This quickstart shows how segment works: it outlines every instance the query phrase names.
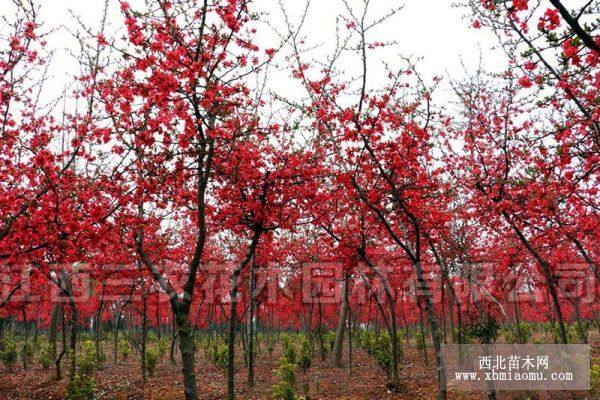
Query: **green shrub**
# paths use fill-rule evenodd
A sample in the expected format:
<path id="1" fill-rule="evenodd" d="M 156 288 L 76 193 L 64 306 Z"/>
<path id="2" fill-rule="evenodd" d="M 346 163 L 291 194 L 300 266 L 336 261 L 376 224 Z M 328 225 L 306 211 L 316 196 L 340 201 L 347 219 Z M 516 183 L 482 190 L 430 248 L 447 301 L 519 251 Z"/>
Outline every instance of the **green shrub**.
<path id="1" fill-rule="evenodd" d="M 291 337 L 286 335 L 282 339 L 282 347 L 283 357 L 287 359 L 290 363 L 295 364 L 297 361 L 297 357 L 296 348 L 291 338 Z"/>
<path id="2" fill-rule="evenodd" d="M 145 366 L 146 370 L 150 376 L 154 376 L 156 369 L 159 357 L 159 350 L 154 347 L 150 347 L 146 349 L 145 362 Z"/>
<path id="3" fill-rule="evenodd" d="M 228 347 L 226 343 L 218 341 L 219 340 L 215 340 L 211 343 L 211 347 L 209 353 L 209 357 L 213 365 L 220 369 L 224 371 L 227 367 L 228 355 Z"/>
<path id="4" fill-rule="evenodd" d="M 107 358 L 106 354 L 102 345 L 102 342 L 99 342 L 98 345 L 97 352 L 95 349 L 96 360 L 99 365 L 105 362 L 106 362 Z"/>
<path id="5" fill-rule="evenodd" d="M 118 346 L 118 350 L 124 360 L 128 360 L 130 353 L 131 355 L 131 348 L 129 343 L 127 340 L 121 339 L 119 342 Z"/>
<path id="6" fill-rule="evenodd" d="M 575 324 L 571 325 L 565 324 L 565 328 L 567 337 L 567 343 L 574 343 L 578 342 L 578 336 Z M 556 323 L 552 332 L 552 338 L 555 343 L 560 343 L 561 341 L 560 328 L 558 323 Z"/>
<path id="7" fill-rule="evenodd" d="M 325 341 L 328 345 L 329 344 L 330 351 L 334 351 L 333 350 L 335 343 L 336 334 L 333 332 L 328 332 L 324 334 Z"/>
<path id="8" fill-rule="evenodd" d="M 39 361 L 43 369 L 47 370 L 51 366 L 54 361 L 54 356 L 52 350 L 52 345 L 46 341 L 47 342 L 42 342 L 40 345 L 39 357 Z"/>
<path id="9" fill-rule="evenodd" d="M 67 386 L 66 396 L 66 400 L 94 400 L 95 384 L 94 379 L 90 376 L 77 374 L 74 379 L 69 382 Z"/>
<path id="10" fill-rule="evenodd" d="M 32 360 L 35 352 L 33 344 L 29 342 L 26 342 L 22 344 L 21 351 L 21 359 L 24 365 L 30 364 Z"/>
<path id="11" fill-rule="evenodd" d="M 166 337 L 161 337 L 157 342 L 157 348 L 160 359 L 164 358 L 165 355 L 168 349 L 169 345 Z"/>
<path id="12" fill-rule="evenodd" d="M 528 343 L 531 339 L 533 332 L 532 325 L 525 323 L 520 323 L 519 325 L 515 324 L 507 328 L 502 331 L 502 335 L 506 343 Z M 519 331 L 520 333 L 520 337 L 518 337 Z"/>
<path id="13" fill-rule="evenodd" d="M 375 332 L 367 331 L 363 331 L 359 335 L 357 340 L 360 346 L 370 355 L 374 358 L 379 366 L 386 374 L 389 380 L 391 375 L 393 360 L 392 340 L 388 332 L 384 330 L 378 337 Z M 397 335 L 398 354 L 399 358 L 403 354 L 402 339 L 402 335 Z"/>
<path id="14" fill-rule="evenodd" d="M 95 343 L 90 340 L 84 340 L 81 344 L 81 350 L 78 355 L 77 362 L 77 372 L 74 378 L 68 382 L 66 397 L 67 400 L 94 400 L 95 384 L 92 374 L 99 365 L 96 355 Z"/>
<path id="15" fill-rule="evenodd" d="M 591 391 L 595 391 L 600 389 L 600 358 L 593 358 L 592 361 L 590 371 L 590 379 Z"/>
<path id="16" fill-rule="evenodd" d="M 312 363 L 312 350 L 309 341 L 304 337 L 301 342 L 301 347 L 298 362 L 299 366 L 302 370 L 303 374 L 311 367 Z"/>
<path id="17" fill-rule="evenodd" d="M 91 375 L 98 366 L 99 365 L 97 361 L 94 343 L 90 340 L 84 340 L 81 345 L 81 350 L 78 356 L 77 361 L 77 366 L 79 373 L 83 377 Z"/>
<path id="18" fill-rule="evenodd" d="M 468 332 L 468 335 L 476 339 L 481 343 L 494 343 L 497 339 L 499 332 L 500 326 L 494 318 L 488 317 L 487 316 L 467 326 L 465 330 Z"/>
<path id="19" fill-rule="evenodd" d="M 463 327 L 461 330 L 461 344 L 471 344 L 473 341 L 473 337 L 469 334 L 468 330 Z M 453 332 L 454 337 L 458 340 L 458 337 L 459 329 L 454 327 Z"/>
<path id="20" fill-rule="evenodd" d="M 277 400 L 296 400 L 296 365 L 290 362 L 286 357 L 282 357 L 280 361 L 280 367 L 275 371 L 275 375 L 279 377 L 279 382 L 273 386 L 273 397 Z"/>
<path id="21" fill-rule="evenodd" d="M 372 354 L 378 364 L 386 374 L 389 380 L 391 374 L 393 359 L 391 344 L 391 339 L 388 333 L 384 331 L 380 335 L 379 337 L 375 337 L 371 345 L 372 347 Z"/>
<path id="22" fill-rule="evenodd" d="M 415 335 L 416 345 L 418 350 L 420 351 L 424 351 L 426 348 L 426 343 L 425 336 L 420 333 L 422 332 L 416 332 Z"/>
<path id="23" fill-rule="evenodd" d="M 17 346 L 15 342 L 9 339 L 4 341 L 2 345 L 2 349 L 0 352 L 0 359 L 7 369 L 7 370 L 12 372 L 17 360 L 18 356 L 17 350 Z"/>
<path id="24" fill-rule="evenodd" d="M 158 339 L 157 338 L 156 334 L 152 331 L 149 331 L 147 335 L 147 342 L 153 343 L 154 342 Z"/>

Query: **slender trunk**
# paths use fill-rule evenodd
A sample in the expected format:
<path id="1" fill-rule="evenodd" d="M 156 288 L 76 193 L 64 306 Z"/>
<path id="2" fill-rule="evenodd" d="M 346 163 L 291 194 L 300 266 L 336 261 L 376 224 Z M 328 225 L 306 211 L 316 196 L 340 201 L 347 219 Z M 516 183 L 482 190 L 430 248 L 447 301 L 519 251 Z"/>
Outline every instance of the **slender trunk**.
<path id="1" fill-rule="evenodd" d="M 66 340 L 66 325 L 64 309 L 61 304 L 60 311 L 61 326 L 62 336 L 62 344 L 61 351 L 55 359 L 56 377 L 57 381 L 62 379 L 61 368 L 61 362 L 66 352 L 67 345 Z"/>
<path id="2" fill-rule="evenodd" d="M 172 319 L 171 340 L 169 356 L 169 360 L 171 365 L 175 365 L 176 364 L 175 355 L 175 347 L 177 335 L 176 323 L 175 319 L 176 319 L 175 313 L 173 313 Z"/>
<path id="3" fill-rule="evenodd" d="M 255 287 L 254 274 L 254 260 L 250 263 L 249 274 L 249 300 L 248 321 L 248 325 L 247 329 L 248 333 L 248 362 L 247 375 L 248 385 L 253 388 L 254 384 L 254 313 L 255 309 L 254 294 Z"/>
<path id="4" fill-rule="evenodd" d="M 347 320 L 348 328 L 348 374 L 351 375 L 352 369 L 352 320 L 351 311 L 350 313 L 349 311 Z"/>
<path id="5" fill-rule="evenodd" d="M 344 338 L 346 322 L 348 311 L 348 296 L 349 278 L 348 273 L 345 273 L 343 287 L 342 300 L 341 307 L 336 334 L 332 358 L 333 360 L 333 365 L 336 367 L 341 367 L 342 351 L 342 347 Z"/>
<path id="6" fill-rule="evenodd" d="M 326 353 L 327 351 L 325 347 L 324 340 L 324 332 L 322 320 L 322 304 L 320 300 L 320 292 L 317 292 L 318 296 L 318 322 L 319 342 L 321 355 L 321 359 L 323 362 L 326 358 Z"/>
<path id="7" fill-rule="evenodd" d="M 177 311 L 175 313 L 175 317 L 177 328 L 177 334 L 179 337 L 179 345 L 182 361 L 182 369 L 184 377 L 184 388 L 186 400 L 196 400 L 198 397 L 197 393 L 195 367 L 195 357 L 192 330 L 189 318 L 189 307 L 180 304 L 178 304 L 174 307 Z"/>
<path id="8" fill-rule="evenodd" d="M 410 337 L 410 332 L 404 309 L 404 291 L 402 291 L 401 296 L 401 312 L 403 320 L 404 327 L 406 331 L 406 341 L 407 345 L 408 345 Z"/>
<path id="9" fill-rule="evenodd" d="M 441 300 L 441 304 L 440 304 L 442 311 L 442 331 L 443 339 L 444 343 L 447 343 L 447 320 L 446 315 L 443 311 L 445 310 L 445 280 L 443 279 L 442 278 L 440 288 Z"/>
<path id="10" fill-rule="evenodd" d="M 454 310 L 455 302 L 453 297 L 452 295 L 448 297 L 447 307 L 448 309 L 448 318 L 451 337 L 452 342 L 456 343 L 456 335 L 454 321 Z M 450 283 L 448 289 L 450 291 L 451 291 L 450 287 Z"/>
<path id="11" fill-rule="evenodd" d="M 231 278 L 230 299 L 230 316 L 229 320 L 228 345 L 227 381 L 228 391 L 228 399 L 233 400 L 235 396 L 234 393 L 234 377 L 235 347 L 235 332 L 236 316 L 238 285 L 238 280 L 240 275 L 248 264 L 252 261 L 262 232 L 262 226 L 255 226 L 253 236 L 245 256 L 233 272 Z M 263 191 L 262 201 L 264 202 L 264 193 Z"/>
<path id="12" fill-rule="evenodd" d="M 516 285 L 513 289 L 513 305 L 514 315 L 516 327 L 516 332 L 517 338 L 516 343 L 521 343 L 522 341 L 522 337 L 519 312 L 517 300 Z"/>
<path id="13" fill-rule="evenodd" d="M 421 351 L 423 352 L 424 360 L 426 367 L 428 364 L 428 357 L 427 348 L 426 337 L 424 328 L 424 324 L 423 307 L 420 300 L 418 299 L 417 298 L 417 303 L 419 310 L 419 322 L 420 332 L 422 343 L 422 347 Z"/>
<path id="14" fill-rule="evenodd" d="M 70 309 L 71 313 L 70 326 L 70 355 L 69 381 L 71 381 L 75 378 L 76 372 L 76 353 L 78 329 L 78 313 L 74 301 L 74 299 L 70 298 Z"/>
<path id="15" fill-rule="evenodd" d="M 418 283 L 425 305 L 425 309 L 431 330 L 431 334 L 434 346 L 438 375 L 438 383 L 440 391 L 440 399 L 445 400 L 447 396 L 445 377 L 445 369 L 444 362 L 441 356 L 441 347 L 439 331 L 430 291 L 429 286 L 425 280 L 423 270 L 420 261 L 416 261 L 414 265 Z"/>
<path id="16" fill-rule="evenodd" d="M 587 343 L 588 341 L 587 335 L 584 328 L 581 317 L 580 310 L 580 299 L 579 294 L 580 293 L 576 292 L 573 301 L 574 310 L 576 319 L 578 336 L 581 343 Z"/>
<path id="17" fill-rule="evenodd" d="M 147 375 L 146 351 L 147 343 L 147 296 L 146 289 L 143 279 L 142 281 L 141 287 L 142 293 L 142 332 L 140 352 L 142 384 L 144 385 L 146 383 Z"/>
<path id="18" fill-rule="evenodd" d="M 228 336 L 228 351 L 227 374 L 227 378 L 228 400 L 234 400 L 235 396 L 234 391 L 235 355 L 235 340 L 237 297 L 237 288 L 239 272 L 236 270 L 232 276 L 231 283 L 232 285 L 230 293 L 230 310 Z"/>
<path id="19" fill-rule="evenodd" d="M 61 309 L 59 304 L 54 304 L 51 315 L 49 331 L 49 340 L 50 342 L 52 359 L 56 360 L 57 352 L 57 330 L 60 314 Z"/>
<path id="20" fill-rule="evenodd" d="M 94 324 L 94 338 L 95 352 L 96 360 L 99 361 L 100 359 L 100 327 L 104 305 L 104 300 L 105 296 L 104 296 L 106 284 L 105 279 L 102 283 L 102 289 L 100 297 L 99 302 L 98 308 L 95 315 Z"/>

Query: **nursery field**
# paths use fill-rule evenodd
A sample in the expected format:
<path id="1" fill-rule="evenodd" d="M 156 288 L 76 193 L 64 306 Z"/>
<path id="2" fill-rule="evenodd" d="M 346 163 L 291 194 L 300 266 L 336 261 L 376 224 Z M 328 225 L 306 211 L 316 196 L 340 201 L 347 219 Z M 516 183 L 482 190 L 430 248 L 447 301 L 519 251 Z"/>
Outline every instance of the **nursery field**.
<path id="1" fill-rule="evenodd" d="M 356 333 L 352 357 L 349 361 L 350 350 L 346 348 L 343 355 L 343 366 L 334 368 L 329 361 L 326 348 L 324 359 L 318 344 L 306 354 L 298 347 L 298 359 L 299 365 L 295 368 L 297 395 L 307 399 L 414 399 L 432 400 L 437 398 L 437 392 L 431 382 L 436 380 L 434 354 L 428 342 L 427 361 L 418 338 L 402 338 L 401 385 L 400 390 L 390 390 L 389 381 L 379 359 L 368 352 L 359 338 L 362 334 Z M 145 399 L 164 400 L 184 397 L 181 384 L 180 367 L 175 360 L 171 361 L 167 341 L 152 335 L 149 341 L 150 348 L 157 349 L 157 359 L 143 384 L 139 354 L 129 348 L 126 340 L 120 340 L 116 364 L 112 358 L 113 350 L 106 342 L 102 344 L 102 361 L 96 363 L 92 375 L 96 383 L 95 399 Z M 242 384 L 236 389 L 236 396 L 245 399 L 272 399 L 274 390 L 281 381 L 277 372 L 285 355 L 281 345 L 288 341 L 302 343 L 307 335 L 300 333 L 281 333 L 268 340 L 263 334 L 258 334 L 255 377 L 254 387 L 247 386 L 247 365 L 241 357 L 236 358 L 236 380 Z M 17 400 L 34 399 L 64 399 L 66 392 L 67 379 L 57 380 L 54 368 L 43 365 L 41 361 L 44 344 L 41 340 L 37 351 L 23 368 L 18 361 L 11 373 L 6 375 L 0 382 L 0 398 Z M 209 344 L 208 337 L 201 337 L 199 341 L 197 355 L 200 399 L 221 399 L 226 397 L 226 378 L 223 367 L 214 356 L 216 345 Z M 592 391 L 546 392 L 537 391 L 509 392 L 500 393 L 497 399 L 542 400 L 593 399 L 600 395 L 600 334 L 597 330 L 588 332 L 592 349 Z M 448 393 L 448 399 L 486 399 L 485 393 L 477 392 L 467 393 L 458 391 Z M 551 339 L 541 327 L 539 332 L 533 332 L 531 339 L 542 343 Z M 302 358 L 311 365 L 305 369 L 301 367 Z M 95 350 L 90 345 L 91 358 L 95 356 Z M 211 342 L 218 343 L 220 339 L 215 335 Z M 509 340 L 513 337 L 505 332 Z"/>

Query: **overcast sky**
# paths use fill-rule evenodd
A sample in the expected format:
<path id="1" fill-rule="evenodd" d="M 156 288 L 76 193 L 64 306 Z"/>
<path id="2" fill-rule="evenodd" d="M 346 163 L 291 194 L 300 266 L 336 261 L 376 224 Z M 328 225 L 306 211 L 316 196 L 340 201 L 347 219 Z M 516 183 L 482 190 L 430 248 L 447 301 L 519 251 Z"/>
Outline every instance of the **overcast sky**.
<path id="1" fill-rule="evenodd" d="M 497 42 L 491 33 L 471 28 L 469 21 L 462 18 L 467 10 L 452 7 L 452 0 L 371 0 L 369 17 L 374 18 L 384 14 L 389 8 L 404 5 L 403 10 L 378 29 L 373 31 L 369 40 L 376 41 L 396 41 L 397 45 L 380 51 L 371 59 L 371 63 L 380 64 L 383 59 L 392 64 L 400 64 L 400 55 L 424 58 L 419 64 L 419 70 L 425 78 L 436 75 L 457 79 L 465 73 L 461 65 L 461 59 L 470 71 L 476 68 L 481 55 L 488 68 L 495 70 L 500 69 L 505 63 L 505 57 L 500 51 L 491 49 Z M 77 62 L 68 54 L 67 49 L 75 46 L 75 42 L 66 29 L 77 30 L 77 25 L 68 10 L 81 17 L 82 21 L 91 26 L 98 26 L 105 0 L 45 0 L 39 2 L 42 7 L 40 16 L 48 28 L 59 28 L 49 41 L 50 45 L 56 52 L 51 69 L 53 77 L 49 87 L 59 91 L 68 80 L 67 76 L 77 74 Z M 341 0 L 313 0 L 303 32 L 312 43 L 319 43 L 323 46 L 313 54 L 318 58 L 321 51 L 325 56 L 333 43 L 336 17 L 345 11 Z M 276 0 L 254 0 L 255 7 L 270 11 L 269 21 L 278 29 L 283 29 L 283 17 Z M 109 0 L 109 32 L 122 27 L 123 18 L 118 9 L 118 0 Z M 298 0 L 282 0 L 292 20 L 297 21 L 303 8 L 303 2 Z M 272 47 L 272 43 L 260 43 L 272 37 L 268 31 L 257 40 L 260 47 Z M 369 84 L 375 87 L 383 74 L 375 73 L 369 77 Z M 7 0 L 0 0 L 2 14 L 12 12 Z M 285 75 L 273 80 L 275 85 L 286 86 Z M 364 0 L 350 0 L 351 4 L 360 7 Z M 134 9 L 142 0 L 129 0 Z"/>

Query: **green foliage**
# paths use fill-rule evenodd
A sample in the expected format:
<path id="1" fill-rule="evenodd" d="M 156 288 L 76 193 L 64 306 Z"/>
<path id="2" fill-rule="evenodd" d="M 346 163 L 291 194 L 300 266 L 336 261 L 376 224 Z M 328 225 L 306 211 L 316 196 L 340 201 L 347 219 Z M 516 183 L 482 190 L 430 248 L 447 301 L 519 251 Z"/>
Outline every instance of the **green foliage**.
<path id="1" fill-rule="evenodd" d="M 74 378 L 68 382 L 66 397 L 67 400 L 94 400 L 95 383 L 92 375 L 94 371 L 99 365 L 96 355 L 95 343 L 90 340 L 84 340 L 81 344 L 81 350 L 79 353 L 77 360 L 77 372 Z"/>
<path id="2" fill-rule="evenodd" d="M 205 354 L 209 354 L 208 353 L 210 349 L 210 338 L 207 334 L 206 336 L 202 336 L 201 341 L 201 346 Z M 166 340 L 165 343 L 166 345 Z"/>
<path id="3" fill-rule="evenodd" d="M 592 361 L 590 371 L 590 379 L 591 389 L 592 391 L 596 391 L 600 389 L 600 358 L 593 358 Z"/>
<path id="4" fill-rule="evenodd" d="M 157 346 L 158 354 L 161 360 L 164 357 L 168 349 L 169 344 L 166 337 L 161 337 L 157 342 Z"/>
<path id="5" fill-rule="evenodd" d="M 461 344 L 469 344 L 473 342 L 473 337 L 470 336 L 468 331 L 467 331 L 463 328 L 461 331 Z M 458 336 L 459 330 L 458 328 L 454 328 L 453 331 L 453 337 L 455 337 L 458 341 Z"/>
<path id="6" fill-rule="evenodd" d="M 68 384 L 66 394 L 66 400 L 94 400 L 95 384 L 94 379 L 90 376 L 77 374 Z"/>
<path id="7" fill-rule="evenodd" d="M 369 355 L 373 356 L 377 363 L 390 379 L 392 370 L 393 360 L 393 356 L 392 341 L 390 336 L 387 331 L 383 331 L 379 336 L 374 332 L 370 331 L 364 331 L 359 334 L 358 339 L 359 344 Z M 399 357 L 402 353 L 401 338 L 398 335 L 398 343 Z"/>
<path id="8" fill-rule="evenodd" d="M 33 358 L 35 351 L 33 344 L 29 342 L 24 342 L 21 347 L 21 359 L 24 365 L 29 364 Z"/>
<path id="9" fill-rule="evenodd" d="M 325 342 L 329 344 L 330 351 L 334 351 L 333 350 L 335 344 L 335 340 L 336 336 L 334 332 L 328 332 L 324 334 Z"/>
<path id="10" fill-rule="evenodd" d="M 285 356 L 280 359 L 280 367 L 275 371 L 275 375 L 279 377 L 280 381 L 273 386 L 273 397 L 277 400 L 297 400 L 295 384 L 296 386 L 296 365 L 289 361 Z"/>
<path id="11" fill-rule="evenodd" d="M 283 357 L 287 359 L 290 363 L 295 364 L 297 361 L 297 355 L 296 348 L 291 337 L 288 335 L 286 335 L 282 337 L 282 347 Z"/>
<path id="12" fill-rule="evenodd" d="M 124 339 L 120 339 L 118 345 L 118 350 L 121 356 L 124 360 L 128 360 L 130 353 L 131 355 L 131 348 L 128 340 Z"/>
<path id="13" fill-rule="evenodd" d="M 96 358 L 95 349 L 94 343 L 90 340 L 84 340 L 81 345 L 81 350 L 78 356 L 77 361 L 77 366 L 79 374 L 83 376 L 91 375 L 94 371 L 99 365 L 99 364 Z"/>
<path id="14" fill-rule="evenodd" d="M 471 324 L 467 326 L 465 330 L 468 332 L 468 335 L 476 339 L 481 343 L 493 343 L 497 340 L 499 333 L 500 326 L 494 318 L 488 317 L 484 317 L 478 321 Z"/>
<path id="15" fill-rule="evenodd" d="M 227 366 L 228 352 L 228 348 L 226 343 L 218 341 L 219 340 L 214 340 L 211 344 L 208 356 L 212 364 L 218 368 L 224 371 L 226 370 Z"/>
<path id="16" fill-rule="evenodd" d="M 54 361 L 54 358 L 52 350 L 52 345 L 46 341 L 45 341 L 40 344 L 40 349 L 38 358 L 41 365 L 46 371 L 51 366 Z"/>
<path id="17" fill-rule="evenodd" d="M 502 330 L 502 336 L 506 343 L 528 343 L 531 339 L 533 333 L 533 329 L 532 325 L 525 323 L 520 323 L 508 327 Z"/>
<path id="18" fill-rule="evenodd" d="M 153 347 L 149 347 L 146 349 L 145 362 L 145 367 L 150 376 L 154 376 L 156 369 L 159 357 L 159 351 L 157 348 Z"/>
<path id="19" fill-rule="evenodd" d="M 0 347 L 0 359 L 7 369 L 8 371 L 12 371 L 17 360 L 18 356 L 16 343 L 10 339 L 5 339 Z"/>
<path id="20" fill-rule="evenodd" d="M 566 324 L 565 323 L 565 327 L 567 339 L 567 343 L 578 343 L 578 338 L 577 329 L 574 323 L 570 325 Z M 561 341 L 560 328 L 558 323 L 554 325 L 552 331 L 552 338 L 555 343 L 560 343 Z"/>
<path id="21" fill-rule="evenodd" d="M 104 363 L 107 359 L 107 357 L 101 342 L 99 342 L 98 345 L 97 351 L 95 352 L 96 356 L 96 360 L 98 364 L 100 364 Z"/>
<path id="22" fill-rule="evenodd" d="M 304 374 L 311 367 L 312 363 L 312 350 L 309 342 L 306 338 L 302 338 L 300 351 L 298 363 Z"/>

